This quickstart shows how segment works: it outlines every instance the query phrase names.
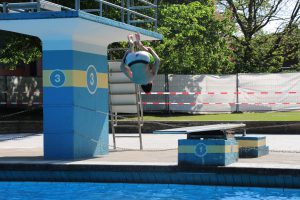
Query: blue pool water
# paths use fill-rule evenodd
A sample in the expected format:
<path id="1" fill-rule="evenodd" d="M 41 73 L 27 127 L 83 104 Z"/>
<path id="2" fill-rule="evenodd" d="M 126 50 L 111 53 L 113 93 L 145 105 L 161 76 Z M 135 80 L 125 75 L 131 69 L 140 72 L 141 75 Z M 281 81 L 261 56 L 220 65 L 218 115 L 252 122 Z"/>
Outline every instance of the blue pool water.
<path id="1" fill-rule="evenodd" d="M 143 184 L 95 183 L 61 183 L 39 182 L 0 182 L 0 200 L 80 200 L 141 200 L 192 200 L 196 199 L 211 200 L 234 200 L 238 199 L 247 200 L 300 200 L 300 190 L 292 189 L 281 189 L 259 188 L 237 187 L 204 186 L 182 185 Z"/>

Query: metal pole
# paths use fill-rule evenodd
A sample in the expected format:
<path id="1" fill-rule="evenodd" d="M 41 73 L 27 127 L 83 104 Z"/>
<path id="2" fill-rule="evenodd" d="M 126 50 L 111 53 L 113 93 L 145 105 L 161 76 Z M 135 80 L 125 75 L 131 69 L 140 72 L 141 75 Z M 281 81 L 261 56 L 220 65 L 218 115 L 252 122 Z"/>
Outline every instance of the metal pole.
<path id="1" fill-rule="evenodd" d="M 240 112 L 239 109 L 239 75 L 237 71 L 236 76 L 236 111 L 234 112 L 239 113 Z"/>
<path id="2" fill-rule="evenodd" d="M 37 0 L 37 12 L 40 12 L 41 5 L 40 0 Z"/>
<path id="3" fill-rule="evenodd" d="M 124 24 L 124 4 L 125 4 L 124 0 L 122 0 L 121 3 L 121 5 L 123 9 L 121 11 L 121 20 Z"/>
<path id="4" fill-rule="evenodd" d="M 155 10 L 155 18 L 154 16 L 155 19 L 154 30 L 157 31 L 157 26 L 158 26 L 157 22 L 158 16 L 158 11 L 157 0 L 155 0 L 154 3 L 156 5 Z"/>
<path id="5" fill-rule="evenodd" d="M 100 13 L 101 18 L 103 15 L 103 5 L 102 1 L 99 1 Z"/>
<path id="6" fill-rule="evenodd" d="M 165 96 L 165 102 L 167 103 L 166 107 L 167 113 L 170 113 L 170 105 L 169 107 L 170 99 L 170 95 L 168 94 L 166 95 Z M 169 75 L 167 74 L 165 74 L 165 92 L 169 92 L 169 77 L 168 79 Z"/>
<path id="7" fill-rule="evenodd" d="M 35 12 L 34 11 L 33 7 L 32 9 L 30 9 L 31 12 Z M 32 0 L 29 2 L 34 2 L 34 0 Z"/>
<path id="8" fill-rule="evenodd" d="M 8 2 L 7 4 L 7 2 L 3 2 L 2 6 L 3 4 L 3 13 L 7 13 L 8 12 L 7 7 Z"/>
<path id="9" fill-rule="evenodd" d="M 146 18 L 147 19 L 155 21 L 156 20 L 152 17 L 150 17 L 144 14 L 142 14 L 138 12 L 131 10 L 131 8 L 124 8 L 124 11 L 126 11 L 130 13 L 131 14 Z M 116 5 L 112 3 L 108 2 L 104 0 L 94 0 L 98 2 L 101 1 L 103 1 L 101 2 L 105 5 L 111 6 L 115 8 L 122 9 L 122 7 L 118 5 Z"/>
<path id="10" fill-rule="evenodd" d="M 127 11 L 127 24 L 130 24 L 130 15 L 131 13 Z M 130 0 L 127 0 L 127 9 L 129 9 L 130 5 Z"/>
<path id="11" fill-rule="evenodd" d="M 78 10 L 76 11 L 80 10 L 80 0 L 75 0 L 75 10 Z"/>
<path id="12" fill-rule="evenodd" d="M 131 0 L 131 7 L 134 7 L 134 0 Z M 136 17 L 136 16 L 133 12 L 132 15 L 133 13 L 132 18 L 134 21 Z"/>

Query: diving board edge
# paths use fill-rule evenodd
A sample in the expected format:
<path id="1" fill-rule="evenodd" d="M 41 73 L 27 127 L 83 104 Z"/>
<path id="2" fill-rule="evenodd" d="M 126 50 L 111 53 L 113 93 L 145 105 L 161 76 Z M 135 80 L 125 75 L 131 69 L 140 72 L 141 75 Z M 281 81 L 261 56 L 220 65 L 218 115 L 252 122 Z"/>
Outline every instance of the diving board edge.
<path id="1" fill-rule="evenodd" d="M 199 126 L 195 126 L 176 128 L 172 129 L 156 130 L 152 132 L 155 134 L 188 134 L 198 132 L 205 132 L 221 130 L 230 130 L 243 128 L 247 125 L 246 124 L 240 123 L 238 124 L 218 124 Z"/>

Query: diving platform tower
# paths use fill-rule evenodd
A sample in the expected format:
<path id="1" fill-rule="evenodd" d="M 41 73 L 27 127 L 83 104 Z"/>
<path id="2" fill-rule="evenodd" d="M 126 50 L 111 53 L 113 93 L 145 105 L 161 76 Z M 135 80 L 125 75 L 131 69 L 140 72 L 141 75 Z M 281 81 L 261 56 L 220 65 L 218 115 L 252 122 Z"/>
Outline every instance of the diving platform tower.
<path id="1" fill-rule="evenodd" d="M 123 1 L 120 6 L 106 1 L 96 0 L 98 7 L 84 10 L 80 8 L 81 4 L 80 0 L 75 0 L 73 9 L 53 3 L 49 1 L 38 0 L 25 3 L 0 3 L 0 29 L 4 30 L 39 37 L 42 43 L 43 91 L 44 135 L 44 159 L 77 159 L 91 157 L 97 155 L 103 155 L 108 153 L 109 112 L 108 99 L 108 67 L 107 48 L 110 43 L 127 40 L 127 35 L 139 32 L 143 40 L 161 40 L 163 36 L 154 31 L 148 30 L 135 26 L 141 23 L 152 23 L 155 29 L 157 22 L 156 13 L 154 18 L 141 13 L 145 9 L 152 9 L 157 10 L 156 0 L 152 3 L 145 0 L 135 0 L 140 3 L 132 4 L 133 0 Z M 121 21 L 116 21 L 103 17 L 103 4 L 120 10 Z M 142 3 L 147 4 L 142 7 Z"/>

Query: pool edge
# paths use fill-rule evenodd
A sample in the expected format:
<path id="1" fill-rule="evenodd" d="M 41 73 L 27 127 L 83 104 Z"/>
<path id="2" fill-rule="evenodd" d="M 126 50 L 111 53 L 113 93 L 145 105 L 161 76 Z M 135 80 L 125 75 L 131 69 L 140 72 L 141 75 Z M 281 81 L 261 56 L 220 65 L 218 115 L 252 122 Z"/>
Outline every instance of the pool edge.
<path id="1" fill-rule="evenodd" d="M 51 164 L 47 163 L 43 164 L 5 163 L 0 163 L 0 181 L 36 181 L 67 182 L 89 182 L 122 183 L 140 183 L 163 184 L 180 184 L 203 185 L 232 186 L 261 187 L 294 188 L 300 188 L 300 169 L 274 168 L 224 167 L 201 167 L 169 165 L 97 165 L 75 164 Z"/>

